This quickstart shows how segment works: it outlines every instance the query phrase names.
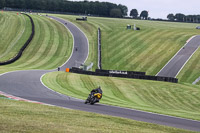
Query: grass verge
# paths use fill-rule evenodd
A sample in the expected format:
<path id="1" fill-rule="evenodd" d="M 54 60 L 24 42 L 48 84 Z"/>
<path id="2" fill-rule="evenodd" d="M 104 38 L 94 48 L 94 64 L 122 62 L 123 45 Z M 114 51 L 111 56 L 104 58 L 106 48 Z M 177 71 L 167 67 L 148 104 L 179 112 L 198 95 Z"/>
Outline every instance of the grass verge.
<path id="1" fill-rule="evenodd" d="M 102 30 L 102 65 L 104 69 L 128 70 L 137 71 L 142 71 L 147 72 L 148 75 L 156 75 L 165 65 L 177 52 L 186 42 L 191 36 L 200 34 L 199 30 L 194 29 L 198 24 L 164 22 L 154 21 L 149 21 L 129 19 L 102 18 L 100 17 L 88 17 L 88 22 L 76 21 L 75 19 L 81 16 L 61 15 L 55 15 L 57 16 L 69 20 L 74 23 L 80 28 L 84 31 L 89 39 L 90 45 L 90 53 L 89 57 L 88 62 L 92 62 L 96 63 L 97 57 L 97 29 L 99 26 Z M 192 83 L 196 78 L 200 76 L 199 68 L 200 64 L 199 59 L 198 61 L 199 49 L 196 55 L 194 55 L 178 76 L 181 82 Z M 126 25 L 128 24 L 132 25 L 137 24 L 135 25 L 141 28 L 141 31 L 126 30 Z"/>
<path id="2" fill-rule="evenodd" d="M 97 133 L 101 132 L 102 133 L 114 132 L 117 133 L 123 133 L 127 132 L 128 133 L 133 132 L 142 133 L 146 132 L 151 133 L 175 133 L 179 132 L 184 133 L 192 132 L 180 129 L 153 124 L 135 121 L 127 119 L 115 117 L 108 116 L 99 114 L 91 113 L 80 111 L 66 109 L 55 107 L 41 105 L 23 102 L 19 102 L 10 100 L 0 99 L 0 128 L 1 132 L 5 133 L 16 132 L 26 132 L 35 133 L 33 132 L 41 133 L 46 132 L 53 133 L 57 132 L 80 133 L 78 132 L 85 133 L 92 132 Z"/>
<path id="3" fill-rule="evenodd" d="M 33 39 L 29 45 L 25 50 L 23 53 L 22 57 L 17 61 L 12 64 L 4 66 L 0 66 L 0 73 L 17 70 L 44 69 L 53 69 L 58 67 L 65 63 L 68 58 L 70 57 L 72 49 L 73 41 L 72 37 L 68 30 L 61 24 L 44 16 L 35 15 L 31 15 L 35 24 L 35 35 Z M 12 13 L 7 13 L 10 14 Z"/>
<path id="4" fill-rule="evenodd" d="M 56 91 L 64 94 L 70 96 L 85 100 L 92 89 L 96 88 L 100 85 L 103 90 L 103 97 L 100 103 L 106 104 L 137 109 L 146 111 L 175 116 L 197 120 L 200 120 L 200 106 L 199 102 L 200 98 L 200 87 L 188 84 L 178 84 L 162 82 L 142 80 L 130 79 L 117 78 L 109 77 L 91 76 L 75 74 L 71 73 L 59 72 L 52 72 L 54 73 L 49 73 L 44 76 L 42 80 L 48 87 Z"/>
<path id="5" fill-rule="evenodd" d="M 30 20 L 27 16 L 23 15 L 17 15 L 16 13 L 10 12 L 4 12 L 3 14 L 2 23 L 0 23 L 0 41 L 0 61 L 3 62 L 8 60 L 14 57 L 19 51 L 24 44 L 28 39 L 31 33 L 31 24 Z"/>
<path id="6" fill-rule="evenodd" d="M 110 18 L 92 17 L 88 17 L 88 22 L 76 21 L 75 19 L 80 16 L 60 15 L 55 15 L 69 20 L 74 23 L 82 29 L 86 34 L 91 44 L 90 52 L 91 56 L 90 60 L 96 60 L 98 56 L 92 53 L 97 52 L 97 37 L 97 29 L 99 26 L 102 30 L 102 64 L 104 69 L 130 70 L 139 71 L 145 71 L 149 75 L 154 75 L 158 73 L 161 69 L 174 55 L 186 42 L 190 37 L 199 33 L 199 31 L 194 29 L 198 24 L 176 23 L 167 22 L 151 21 L 137 20 L 131 19 L 118 19 Z M 139 31 L 127 30 L 126 27 L 127 24 L 133 25 L 135 24 L 139 27 L 142 29 Z"/>

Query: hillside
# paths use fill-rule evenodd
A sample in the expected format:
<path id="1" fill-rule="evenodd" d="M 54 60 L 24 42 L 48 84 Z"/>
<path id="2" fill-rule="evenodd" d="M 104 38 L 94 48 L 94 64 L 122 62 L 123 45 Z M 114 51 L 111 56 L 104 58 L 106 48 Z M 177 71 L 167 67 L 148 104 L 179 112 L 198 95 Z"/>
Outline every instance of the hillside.
<path id="1" fill-rule="evenodd" d="M 181 23 L 167 22 L 151 21 L 128 19 L 102 18 L 100 17 L 89 17 L 87 22 L 74 21 L 79 16 L 55 15 L 71 21 L 81 28 L 87 35 L 90 41 L 90 55 L 89 62 L 93 62 L 96 63 L 97 54 L 95 54 L 97 50 L 97 29 L 99 26 L 102 30 L 102 63 L 103 69 L 129 70 L 134 71 L 142 71 L 147 72 L 148 75 L 156 75 L 165 65 L 179 50 L 179 49 L 185 45 L 187 40 L 194 35 L 200 34 L 200 31 L 194 28 L 199 24 Z M 200 67 L 200 63 L 198 59 L 198 55 L 200 54 L 199 49 L 196 54 L 192 58 L 178 76 L 181 82 L 186 82 L 191 83 L 200 76 L 199 67 Z M 127 24 L 132 25 L 136 24 L 137 27 L 140 27 L 140 31 L 127 30 L 126 28 Z"/>
<path id="2" fill-rule="evenodd" d="M 31 69 L 53 69 L 58 67 L 65 63 L 68 58 L 70 57 L 72 49 L 73 41 L 72 37 L 68 30 L 61 24 L 54 21 L 44 16 L 41 16 L 34 14 L 30 16 L 32 17 L 35 24 L 35 35 L 33 39 L 25 50 L 21 58 L 17 61 L 12 64 L 4 66 L 0 66 L 0 73 L 8 71 L 18 70 Z M 9 16 L 14 14 L 10 12 L 7 12 L 4 17 Z M 17 49 L 11 47 L 9 51 L 13 52 Z M 7 34 L 7 38 L 12 38 L 11 34 Z M 9 56 L 8 52 L 5 56 L 5 58 Z M 0 43 L 1 48 L 3 45 L 4 47 L 3 43 Z M 21 46 L 15 45 L 19 48 Z M 15 31 L 11 32 L 9 33 L 15 33 L 13 32 Z M 18 40 L 17 43 L 19 42 Z"/>
<path id="3" fill-rule="evenodd" d="M 31 33 L 31 23 L 28 17 L 24 15 L 19 14 L 18 16 L 16 12 L 15 13 L 1 12 L 0 15 L 0 54 L 0 62 L 6 61 L 14 57 L 19 51 L 24 44 L 28 39 Z"/>
<path id="4" fill-rule="evenodd" d="M 1 132 L 8 133 L 13 132 L 46 133 L 46 132 L 51 133 L 59 132 L 76 133 L 78 132 L 85 133 L 91 132 L 96 133 L 102 132 L 106 133 L 115 132 L 115 133 L 130 132 L 134 131 L 138 133 L 142 133 L 146 132 L 153 133 L 160 133 L 161 131 L 164 133 L 173 133 L 177 132 L 186 133 L 190 133 L 192 132 L 180 129 L 153 124 L 142 122 L 135 121 L 127 119 L 98 114 L 61 108 L 42 105 L 24 102 L 22 102 L 4 99 L 0 96 L 0 128 Z"/>
<path id="5" fill-rule="evenodd" d="M 45 85 L 54 90 L 63 94 L 85 100 L 92 89 L 96 88 L 100 85 L 103 91 L 103 97 L 101 103 L 112 105 L 142 110 L 175 116 L 193 119 L 200 120 L 199 114 L 200 106 L 199 102 L 200 98 L 200 87 L 188 84 L 183 84 L 167 83 L 163 82 L 142 80 L 107 77 L 95 76 L 91 76 L 75 74 L 62 72 L 56 72 L 52 73 L 48 73 L 43 77 L 43 81 Z"/>
<path id="6" fill-rule="evenodd" d="M 87 62 L 94 62 L 96 65 L 97 57 L 97 48 L 96 44 L 97 34 L 97 28 L 100 26 L 103 32 L 103 69 L 113 69 L 130 70 L 145 71 L 149 74 L 155 75 L 165 64 L 185 43 L 189 37 L 198 33 L 200 31 L 194 30 L 195 24 L 172 23 L 148 21 L 133 20 L 89 17 L 89 22 L 75 22 L 76 16 L 55 15 L 69 20 L 77 24 L 86 34 L 90 42 L 90 55 Z M 199 86 L 183 83 L 176 84 L 161 82 L 105 77 L 88 76 L 62 72 L 49 73 L 43 77 L 44 83 L 52 89 L 64 94 L 85 100 L 90 90 L 100 85 L 102 86 L 104 93 L 101 103 L 153 112 L 198 120 L 200 120 L 199 114 L 200 104 L 199 106 L 200 94 L 200 90 Z M 116 131 L 123 132 L 125 127 L 129 133 L 129 131 L 143 132 L 147 131 L 152 132 L 185 132 L 181 130 L 144 123 L 136 122 L 130 120 L 76 111 L 65 110 L 54 107 L 49 107 L 45 108 L 44 106 L 12 101 L 0 98 L 1 109 L 1 118 L 0 127 L 1 131 L 5 131 L 9 129 L 10 132 L 21 131 L 43 132 L 49 130 L 50 132 L 63 131 L 62 129 L 69 128 L 68 132 L 76 132 L 81 130 L 98 132 L 93 123 L 87 123 L 87 121 L 93 121 L 92 115 L 96 116 L 101 123 L 97 122 L 104 132 Z M 0 66 L 0 73 L 17 70 L 36 69 L 51 69 L 56 68 L 64 63 L 70 57 L 72 46 L 72 35 L 59 23 L 46 17 L 33 14 L 32 17 L 36 26 L 36 34 L 34 38 L 20 60 L 10 65 L 4 66 Z M 135 23 L 142 29 L 139 31 L 126 30 L 126 25 Z M 198 56 L 198 51 L 189 62 L 199 64 L 196 60 Z M 95 128 L 86 128 L 87 124 Z M 186 71 L 193 68 L 186 67 Z M 132 126 L 126 128 L 127 124 Z M 0 16 L 0 22 L 3 20 Z M 23 119 L 18 121 L 19 117 Z M 113 124 L 113 127 L 108 126 Z M 93 69 L 97 66 L 95 65 Z"/>

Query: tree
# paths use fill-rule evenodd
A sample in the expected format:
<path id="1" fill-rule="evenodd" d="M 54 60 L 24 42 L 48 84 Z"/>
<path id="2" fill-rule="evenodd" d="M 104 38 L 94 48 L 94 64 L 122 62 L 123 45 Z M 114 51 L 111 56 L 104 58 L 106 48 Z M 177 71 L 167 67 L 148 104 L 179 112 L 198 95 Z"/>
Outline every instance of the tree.
<path id="1" fill-rule="evenodd" d="M 123 16 L 127 16 L 128 9 L 127 6 L 125 6 L 120 4 L 117 6 L 121 9 L 122 15 Z"/>
<path id="2" fill-rule="evenodd" d="M 168 14 L 167 18 L 171 21 L 174 21 L 175 17 L 174 14 Z"/>
<path id="3" fill-rule="evenodd" d="M 4 7 L 5 5 L 5 0 L 0 0 L 0 9 Z"/>
<path id="4" fill-rule="evenodd" d="M 200 15 L 197 15 L 197 22 L 200 23 Z"/>
<path id="5" fill-rule="evenodd" d="M 148 11 L 145 10 L 141 12 L 140 17 L 147 20 L 148 16 Z"/>
<path id="6" fill-rule="evenodd" d="M 178 13 L 175 15 L 175 19 L 178 21 L 183 22 L 187 19 L 185 19 L 185 15 L 180 13 Z"/>
<path id="7" fill-rule="evenodd" d="M 116 17 L 121 18 L 122 17 L 122 13 L 120 9 L 116 8 L 115 9 L 111 9 L 110 14 L 111 17 Z"/>
<path id="8" fill-rule="evenodd" d="M 138 13 L 137 9 L 132 9 L 130 13 L 130 16 L 134 17 L 132 18 L 137 18 L 138 17 Z"/>
<path id="9" fill-rule="evenodd" d="M 112 15 L 112 17 L 119 17 L 126 16 L 128 11 L 128 8 L 125 6 L 120 4 L 118 5 L 113 3 L 107 2 L 103 2 L 95 1 L 95 2 L 87 0 L 81 1 L 60 0 L 0 0 L 0 8 L 6 7 L 11 8 L 27 9 L 34 10 L 44 10 L 51 11 L 66 12 L 80 14 L 90 14 L 109 17 Z"/>

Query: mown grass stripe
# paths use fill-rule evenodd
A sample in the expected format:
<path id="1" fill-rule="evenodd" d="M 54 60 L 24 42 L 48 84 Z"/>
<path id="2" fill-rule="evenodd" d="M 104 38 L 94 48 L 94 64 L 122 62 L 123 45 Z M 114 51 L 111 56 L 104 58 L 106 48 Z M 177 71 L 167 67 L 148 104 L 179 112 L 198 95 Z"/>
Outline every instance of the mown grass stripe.
<path id="1" fill-rule="evenodd" d="M 42 42 L 38 42 L 39 44 L 37 45 L 41 45 L 39 49 L 38 48 L 38 52 L 37 55 L 32 58 L 30 64 L 27 64 L 29 65 L 24 67 L 27 67 L 31 64 L 35 64 L 34 66 L 34 68 L 37 63 L 37 65 L 40 64 L 41 61 L 43 61 L 49 51 L 50 48 L 48 47 L 51 47 L 52 43 L 49 44 L 49 40 L 52 38 L 50 38 L 51 36 L 51 32 L 48 26 L 48 21 L 46 21 L 43 19 L 41 19 L 41 20 L 43 27 L 44 33 L 41 35 L 44 35 L 44 38 Z"/>
<path id="2" fill-rule="evenodd" d="M 152 31 L 152 33 L 146 34 L 142 36 L 139 37 L 141 38 L 136 39 L 134 42 L 135 45 L 131 44 L 134 46 L 133 51 L 136 55 L 137 54 L 140 52 L 137 53 L 137 49 L 139 49 L 139 50 L 143 48 L 145 46 L 142 42 L 144 41 L 142 40 L 146 40 L 144 39 L 155 32 L 158 32 L 156 31 Z M 119 51 L 123 52 L 122 48 L 121 50 L 120 48 Z M 132 53 L 131 51 L 130 53 Z M 126 56 L 128 56 L 127 54 Z"/>
<path id="3" fill-rule="evenodd" d="M 87 94 L 82 91 L 78 91 L 82 89 L 81 88 L 79 85 L 76 84 L 80 83 L 73 79 L 77 79 L 77 76 L 71 75 L 69 76 L 67 76 L 66 79 L 68 81 L 63 82 L 59 82 L 64 89 L 66 85 L 67 86 L 67 90 L 74 94 L 79 95 L 78 98 L 83 97 L 85 95 Z"/>
<path id="4" fill-rule="evenodd" d="M 98 18 L 93 18 L 95 19 L 91 20 L 95 25 L 98 25 L 95 27 L 101 27 L 102 30 L 108 30 L 112 31 L 112 28 L 104 24 L 104 19 Z"/>
<path id="5" fill-rule="evenodd" d="M 45 37 L 46 33 L 45 24 L 41 19 L 33 17 L 35 25 L 36 25 L 35 30 L 35 35 L 33 39 L 30 44 L 31 45 L 27 47 L 29 48 L 25 50 L 26 52 L 23 57 L 22 60 L 26 60 L 27 61 L 22 64 L 21 64 L 20 59 L 17 65 L 18 67 L 22 67 L 26 68 L 34 66 L 36 64 L 37 64 L 36 60 L 38 59 L 41 54 L 45 49 L 43 49 L 44 46 L 40 44 L 46 40 L 47 40 L 48 37 Z M 36 44 L 37 45 L 32 45 L 32 44 Z M 19 65 L 20 63 L 21 65 Z"/>
<path id="6" fill-rule="evenodd" d="M 48 34 L 45 35 L 50 37 L 48 38 L 47 39 L 47 40 L 42 43 L 43 45 L 46 44 L 46 46 L 44 48 L 42 47 L 43 52 L 40 53 L 42 53 L 40 57 L 36 60 L 37 63 L 38 64 L 33 67 L 37 68 L 42 66 L 47 62 L 49 62 L 49 57 L 50 59 L 53 55 L 54 56 L 55 51 L 57 50 L 57 46 L 59 45 L 55 44 L 58 42 L 57 37 L 57 33 L 56 35 L 54 30 L 55 28 L 53 24 L 48 21 L 45 20 L 45 22 L 48 28 L 45 28 Z"/>
<path id="7" fill-rule="evenodd" d="M 20 50 L 28 39 L 29 38 L 32 31 L 32 26 L 30 20 L 28 16 L 20 15 L 14 15 L 15 18 L 17 18 L 17 21 L 19 25 L 13 25 L 16 27 L 11 30 L 13 33 L 14 34 L 19 34 L 14 37 L 10 36 L 10 42 L 8 39 L 8 42 L 5 43 L 4 42 L 0 42 L 0 48 L 3 45 L 7 45 L 5 44 L 8 43 L 7 46 L 6 50 L 1 54 L 1 62 L 7 62 L 9 60 L 14 58 L 18 54 Z M 12 23 L 15 23 L 16 19 L 15 20 L 14 18 Z M 10 27 L 11 28 L 12 28 L 12 24 L 9 28 L 8 26 L 8 32 Z M 16 31 L 16 33 L 14 29 L 18 30 Z M 6 38 L 1 39 L 3 40 Z M 12 14 L 14 13 L 9 13 Z M 8 23 L 9 25 L 9 22 Z"/>
<path id="8" fill-rule="evenodd" d="M 152 37 L 152 39 L 157 41 L 154 41 L 154 44 L 146 50 L 140 55 L 139 56 L 136 61 L 132 61 L 136 63 L 135 64 L 139 64 L 141 61 L 142 59 L 143 61 L 143 62 L 140 66 L 140 68 L 137 68 L 137 65 L 135 67 L 136 70 L 143 71 L 147 72 L 148 75 L 148 70 L 152 68 L 151 62 L 156 62 L 156 60 L 158 60 L 160 56 L 157 55 L 158 52 L 163 51 L 169 51 L 168 49 L 171 47 L 167 47 L 166 44 L 167 42 L 166 41 L 161 39 L 156 40 L 155 38 Z M 161 34 L 163 34 L 167 35 L 165 36 L 167 37 L 171 35 L 172 34 L 167 32 L 169 31 L 166 31 Z M 166 56 L 166 52 L 162 52 L 162 53 L 165 54 L 165 58 Z M 154 50 L 157 49 L 156 51 Z M 156 67 L 158 66 L 153 66 Z"/>
<path id="9" fill-rule="evenodd" d="M 189 61 L 184 68 L 184 70 L 183 70 L 179 73 L 178 77 L 181 83 L 182 82 L 187 82 L 191 83 L 195 81 L 200 75 L 199 68 L 200 70 L 200 62 L 199 58 L 200 54 L 200 49 L 197 50 L 197 51 Z"/>
<path id="10" fill-rule="evenodd" d="M 1 40 L 0 47 L 1 47 L 0 51 L 1 55 L 5 52 L 10 45 L 12 41 L 16 39 L 18 34 L 22 29 L 23 27 L 24 29 L 24 25 L 20 25 L 22 17 L 18 16 L 11 14 L 13 15 L 7 16 L 9 18 L 5 20 L 7 21 L 4 24 L 6 25 L 2 25 L 0 29 L 2 29 L 1 34 Z"/>
<path id="11" fill-rule="evenodd" d="M 148 48 L 150 46 L 146 45 L 146 43 L 144 42 L 142 43 L 143 40 L 141 39 L 145 39 L 148 35 L 153 34 L 153 32 L 149 34 L 146 34 L 143 36 L 138 40 L 136 40 L 135 45 L 136 43 L 135 47 L 136 46 L 131 52 L 126 52 L 129 54 L 124 54 L 126 53 L 122 50 L 121 50 L 123 55 L 125 56 L 120 55 L 116 55 L 112 57 L 116 60 L 110 60 L 113 62 L 117 62 L 117 65 L 119 68 L 120 69 L 119 65 L 124 64 L 125 66 L 130 62 L 134 62 L 134 60 L 132 58 L 136 59 L 139 55 L 140 57 L 141 52 Z M 120 57 L 122 58 L 118 61 L 117 60 L 117 59 L 121 58 Z M 133 66 L 134 68 L 136 67 L 134 66 Z M 155 30 L 154 32 L 156 32 Z M 111 63 L 110 61 L 109 63 Z M 113 65 L 115 65 L 114 63 Z"/>
<path id="12" fill-rule="evenodd" d="M 114 45 L 112 44 L 116 41 L 114 40 L 110 41 L 113 43 L 108 43 L 109 46 L 113 46 L 109 48 L 108 46 L 109 53 L 108 51 L 109 56 L 116 55 L 120 52 L 124 52 L 125 49 L 129 49 L 130 50 L 129 48 L 133 45 L 130 45 L 137 40 L 137 37 L 144 33 L 145 32 L 143 32 L 139 34 L 132 32 L 131 32 L 127 34 L 125 32 L 124 35 L 119 34 L 121 35 L 121 37 L 117 39 L 118 45 Z M 137 35 L 134 35 L 135 33 Z M 133 37 L 134 36 L 134 39 Z"/>
<path id="13" fill-rule="evenodd" d="M 198 116 L 198 112 L 200 108 L 200 104 L 198 104 L 200 89 L 191 85 L 185 85 L 160 82 L 142 80 L 128 79 L 107 77 L 91 76 L 75 74 L 62 72 L 56 72 L 45 75 L 45 76 L 49 77 L 44 80 L 53 79 L 57 81 L 62 87 L 66 89 L 67 95 L 75 97 L 82 99 L 86 99 L 90 91 L 95 88 L 99 85 L 103 88 L 103 97 L 101 101 L 102 103 L 120 106 L 125 107 L 138 109 L 171 115 L 179 116 L 187 118 L 198 119 L 200 120 L 200 117 Z M 56 90 L 56 87 L 53 87 L 55 82 L 48 82 L 49 87 Z M 59 74 L 59 79 L 55 76 Z M 78 91 L 82 94 L 78 94 L 77 92 Z"/>
<path id="14" fill-rule="evenodd" d="M 114 80 L 116 79 L 111 79 L 113 83 L 114 85 L 115 83 L 115 88 L 116 86 L 118 93 L 119 91 L 119 95 L 120 94 L 124 97 L 120 97 L 131 104 L 137 104 L 137 101 L 134 100 L 134 95 L 130 93 L 126 93 L 129 92 L 133 91 L 132 86 L 129 86 L 129 83 L 128 85 L 124 79 L 124 81 Z M 124 88 L 128 88 L 126 89 L 119 89 L 124 87 Z M 115 89 L 116 88 L 112 89 L 115 90 Z"/>
<path id="15" fill-rule="evenodd" d="M 21 40 L 19 39 L 22 38 L 23 33 L 24 34 L 26 27 L 26 21 L 24 17 L 25 16 L 20 16 L 24 19 L 21 19 L 20 26 L 16 26 L 18 27 L 22 27 L 19 29 L 19 33 L 18 31 L 16 38 L 14 38 L 10 44 L 11 45 L 8 45 L 7 49 L 0 55 L 1 61 L 2 59 L 3 58 L 5 58 L 5 54 L 7 59 L 7 60 L 11 57 L 7 57 L 10 56 L 8 54 L 12 49 L 14 46 L 17 47 L 14 45 L 17 45 L 17 41 Z M 6 59 L 3 59 L 3 60 L 7 61 L 6 60 Z M 12 56 L 14 56 L 13 54 Z"/>

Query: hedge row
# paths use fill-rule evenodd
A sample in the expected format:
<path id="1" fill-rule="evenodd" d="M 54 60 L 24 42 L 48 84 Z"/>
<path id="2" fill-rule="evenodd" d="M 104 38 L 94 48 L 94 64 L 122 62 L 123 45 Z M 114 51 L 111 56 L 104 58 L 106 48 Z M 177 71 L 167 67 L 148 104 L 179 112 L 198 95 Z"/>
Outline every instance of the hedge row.
<path id="1" fill-rule="evenodd" d="M 32 32 L 30 36 L 23 46 L 20 50 L 18 54 L 16 56 L 9 60 L 4 62 L 0 62 L 0 65 L 7 65 L 12 63 L 16 61 L 21 57 L 23 52 L 29 44 L 33 38 L 35 33 L 35 27 L 34 23 L 32 19 L 29 15 L 25 14 L 24 15 L 28 16 L 31 22 L 32 28 Z"/>
<path id="2" fill-rule="evenodd" d="M 140 72 L 130 71 L 126 71 L 110 70 L 104 70 L 96 69 L 96 71 L 95 72 L 91 71 L 87 71 L 77 68 L 74 67 L 70 69 L 70 72 L 76 73 L 89 75 L 102 76 L 117 77 L 128 78 L 141 79 L 148 80 L 163 81 L 167 82 L 178 83 L 178 79 L 170 77 L 165 77 L 155 76 L 145 75 L 145 72 Z"/>

